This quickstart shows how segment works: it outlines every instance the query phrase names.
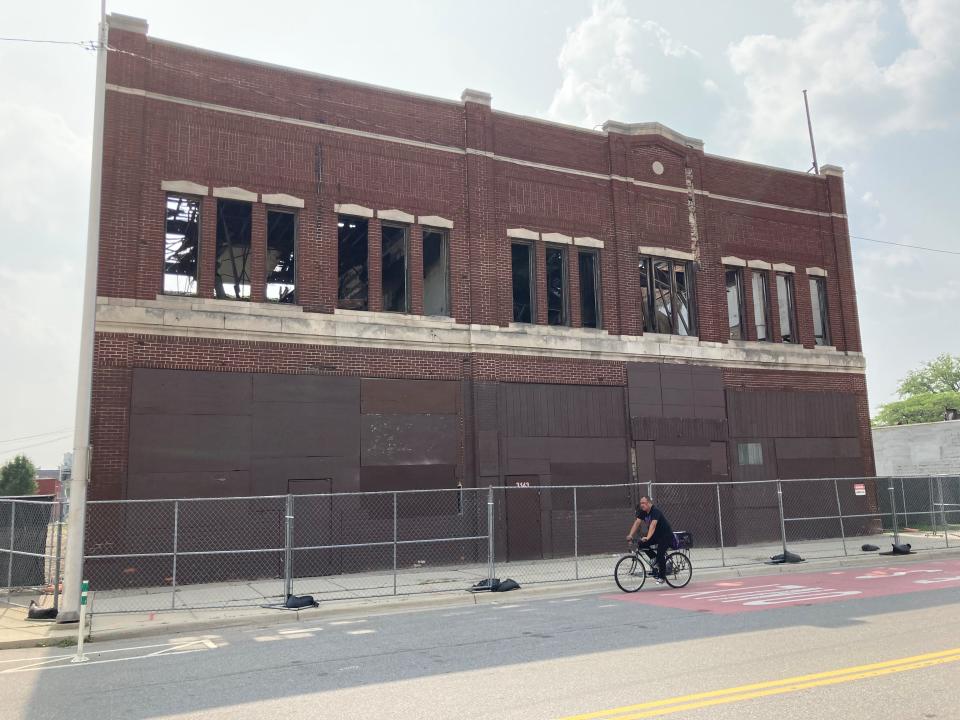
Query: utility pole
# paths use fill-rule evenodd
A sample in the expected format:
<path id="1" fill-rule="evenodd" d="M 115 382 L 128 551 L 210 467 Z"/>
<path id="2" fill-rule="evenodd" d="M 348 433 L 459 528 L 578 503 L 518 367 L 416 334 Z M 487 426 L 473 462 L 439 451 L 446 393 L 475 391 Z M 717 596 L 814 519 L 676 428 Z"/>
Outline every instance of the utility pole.
<path id="1" fill-rule="evenodd" d="M 107 0 L 101 0 L 97 50 L 95 102 L 85 277 L 74 436 L 74 461 L 69 486 L 69 517 L 62 600 L 57 622 L 76 622 L 80 619 L 81 586 L 83 578 L 84 539 L 87 489 L 90 469 L 90 426 L 99 245 L 104 129 L 106 70 L 108 32 L 105 8 Z"/>
<path id="2" fill-rule="evenodd" d="M 819 170 L 815 147 L 811 119 L 809 106 L 806 89 L 804 88 L 803 93 L 808 129 L 813 161 L 812 169 L 815 174 L 819 174 Z"/>

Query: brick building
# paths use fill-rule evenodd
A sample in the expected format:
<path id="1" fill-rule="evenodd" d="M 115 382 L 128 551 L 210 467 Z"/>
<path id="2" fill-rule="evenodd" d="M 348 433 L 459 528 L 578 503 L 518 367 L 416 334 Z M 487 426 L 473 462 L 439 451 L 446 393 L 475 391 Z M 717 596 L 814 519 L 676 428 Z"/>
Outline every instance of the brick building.
<path id="1" fill-rule="evenodd" d="M 145 21 L 115 15 L 110 18 L 92 425 L 91 499 L 148 498 L 497 485 L 699 481 L 873 475 L 873 454 L 841 169 L 827 165 L 815 176 L 707 154 L 702 142 L 655 123 L 610 123 L 592 131 L 494 110 L 486 93 L 467 90 L 459 101 L 432 98 L 223 55 L 148 37 Z"/>

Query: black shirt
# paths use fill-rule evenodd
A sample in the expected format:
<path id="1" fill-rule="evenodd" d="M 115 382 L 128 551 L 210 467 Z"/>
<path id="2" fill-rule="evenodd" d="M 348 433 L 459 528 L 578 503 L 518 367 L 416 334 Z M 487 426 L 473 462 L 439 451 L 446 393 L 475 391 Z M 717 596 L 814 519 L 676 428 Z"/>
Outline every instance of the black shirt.
<path id="1" fill-rule="evenodd" d="M 651 541 L 659 543 L 672 541 L 672 528 L 663 514 L 656 506 L 652 506 L 648 514 L 644 515 L 643 510 L 638 506 L 637 508 L 636 517 L 643 520 L 647 523 L 648 527 L 655 519 L 657 522 Z"/>

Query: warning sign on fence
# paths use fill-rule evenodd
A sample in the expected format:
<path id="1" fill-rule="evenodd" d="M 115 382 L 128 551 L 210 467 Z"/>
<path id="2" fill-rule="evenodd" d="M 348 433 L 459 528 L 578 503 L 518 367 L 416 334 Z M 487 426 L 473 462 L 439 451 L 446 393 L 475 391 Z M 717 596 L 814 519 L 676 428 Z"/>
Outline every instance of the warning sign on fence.
<path id="1" fill-rule="evenodd" d="M 866 494 L 865 483 L 855 483 L 853 487 L 854 487 L 854 492 L 856 496 L 865 496 Z"/>

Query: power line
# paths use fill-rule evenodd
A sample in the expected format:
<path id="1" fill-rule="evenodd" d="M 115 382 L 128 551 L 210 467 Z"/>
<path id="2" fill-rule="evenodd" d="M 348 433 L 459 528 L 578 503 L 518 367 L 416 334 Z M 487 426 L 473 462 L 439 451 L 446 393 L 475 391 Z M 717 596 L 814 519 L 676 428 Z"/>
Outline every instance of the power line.
<path id="1" fill-rule="evenodd" d="M 25 449 L 26 450 L 51 444 L 55 442 L 61 442 L 71 437 L 68 433 L 64 435 L 40 442 L 29 444 L 17 449 L 5 450 L 0 451 L 0 456 L 4 456 L 22 453 Z"/>
<path id="2" fill-rule="evenodd" d="M 78 46 L 90 50 L 96 50 L 97 42 L 92 40 L 84 41 L 70 41 L 13 37 L 0 37 L 0 41 L 7 42 L 14 42 L 40 44 L 48 44 Z"/>
<path id="3" fill-rule="evenodd" d="M 862 240 L 882 244 L 919 250 L 934 252 L 951 255 L 960 255 L 960 252 L 949 250 L 895 242 L 854 235 L 849 236 L 854 239 Z"/>
<path id="4" fill-rule="evenodd" d="M 63 434 L 73 430 L 69 427 L 68 427 L 56 430 L 25 436 L 4 439 L 0 440 L 0 443 L 5 443 L 14 442 L 31 439 Z"/>

